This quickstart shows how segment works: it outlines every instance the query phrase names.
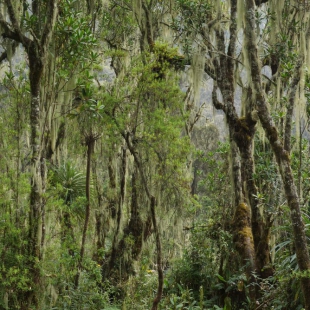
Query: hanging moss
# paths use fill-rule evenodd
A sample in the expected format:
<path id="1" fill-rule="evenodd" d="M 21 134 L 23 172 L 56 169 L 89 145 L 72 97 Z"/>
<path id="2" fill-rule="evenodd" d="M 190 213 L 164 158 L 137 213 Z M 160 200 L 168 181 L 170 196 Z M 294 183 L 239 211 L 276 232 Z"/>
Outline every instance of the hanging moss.
<path id="1" fill-rule="evenodd" d="M 272 14 L 273 18 L 271 19 L 270 34 L 270 42 L 271 44 L 275 44 L 277 40 L 277 36 L 281 31 L 280 24 L 281 26 L 282 14 L 285 2 L 285 0 L 278 0 L 276 1 L 270 1 L 269 3 L 270 13 Z"/>
<path id="2" fill-rule="evenodd" d="M 243 29 L 244 19 L 244 0 L 237 0 L 237 31 L 240 31 L 238 30 Z"/>
<path id="3" fill-rule="evenodd" d="M 17 19 L 19 23 L 21 17 L 23 13 L 23 1 L 16 0 L 12 2 L 14 11 Z"/>
<path id="4" fill-rule="evenodd" d="M 196 101 L 199 99 L 201 87 L 202 82 L 204 73 L 205 61 L 206 58 L 204 50 L 199 48 L 193 55 L 192 63 L 191 68 L 191 82 L 193 86 L 194 96 L 194 101 Z"/>
<path id="5" fill-rule="evenodd" d="M 143 0 L 133 0 L 132 3 L 132 8 L 134 16 L 137 20 L 138 24 L 142 25 L 142 3 L 141 1 Z"/>

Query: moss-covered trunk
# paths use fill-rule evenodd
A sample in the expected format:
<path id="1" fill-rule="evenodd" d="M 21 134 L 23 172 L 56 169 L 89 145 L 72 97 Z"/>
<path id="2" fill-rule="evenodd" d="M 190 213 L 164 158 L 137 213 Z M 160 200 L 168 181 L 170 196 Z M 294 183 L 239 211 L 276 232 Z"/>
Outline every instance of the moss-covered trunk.
<path id="1" fill-rule="evenodd" d="M 239 123 L 237 129 L 238 135 L 236 136 L 241 155 L 242 179 L 244 183 L 244 192 L 246 200 L 251 210 L 251 226 L 252 228 L 255 252 L 257 272 L 260 277 L 264 279 L 273 275 L 273 269 L 271 265 L 270 247 L 269 245 L 270 231 L 272 223 L 268 218 L 264 219 L 259 210 L 258 190 L 255 183 L 254 176 L 255 169 L 253 155 L 253 141 L 255 132 L 256 120 L 253 120 L 250 112 L 245 119 L 244 117 Z"/>
<path id="2" fill-rule="evenodd" d="M 38 264 L 42 257 L 42 247 L 44 244 L 44 214 L 44 205 L 43 196 L 45 189 L 46 177 L 44 151 L 42 148 L 42 135 L 40 127 L 40 121 L 42 116 L 40 94 L 41 79 L 43 72 L 43 63 L 42 58 L 39 52 L 39 47 L 33 41 L 29 46 L 29 75 L 31 94 L 30 123 L 31 132 L 30 139 L 32 155 L 31 156 L 31 185 L 30 200 L 29 223 L 29 264 L 32 271 L 32 280 L 34 288 L 25 293 L 28 297 L 25 306 L 28 307 L 32 304 L 38 307 L 39 298 L 41 291 L 42 281 L 40 271 Z"/>
<path id="3" fill-rule="evenodd" d="M 251 302 L 250 309 L 254 309 L 256 302 L 257 294 L 257 290 L 256 279 L 255 274 L 257 269 L 256 266 L 256 260 L 252 230 L 251 221 L 251 211 L 246 203 L 240 203 L 237 207 L 235 212 L 234 223 L 234 239 L 236 247 L 240 255 L 244 261 L 246 268 L 246 272 L 248 280 L 249 295 Z"/>
<path id="4" fill-rule="evenodd" d="M 251 221 L 251 210 L 245 202 L 245 198 L 243 184 L 243 170 L 239 153 L 239 149 L 232 137 L 230 142 L 231 146 L 231 157 L 232 179 L 234 184 L 235 202 L 236 208 L 233 223 L 233 229 L 234 241 L 237 250 L 243 263 L 246 267 L 246 273 L 249 286 L 251 304 L 255 304 L 257 297 L 257 291 L 256 278 L 252 275 L 255 275 L 257 271 L 256 264 L 256 259 L 253 235 Z"/>
<path id="5" fill-rule="evenodd" d="M 213 103 L 216 108 L 224 111 L 228 125 L 230 138 L 232 161 L 232 176 L 234 185 L 235 203 L 237 210 L 241 204 L 245 203 L 251 211 L 248 214 L 250 221 L 247 225 L 247 229 L 252 235 L 254 252 L 250 247 L 250 243 L 244 243 L 249 246 L 249 250 L 242 250 L 238 247 L 240 255 L 245 263 L 249 258 L 244 254 L 250 255 L 253 262 L 250 266 L 247 272 L 249 282 L 255 286 L 255 280 L 252 275 L 254 272 L 264 278 L 272 274 L 272 268 L 270 267 L 269 238 L 270 222 L 265 223 L 258 210 L 257 189 L 255 183 L 254 176 L 253 141 L 257 119 L 251 114 L 253 104 L 251 91 L 248 87 L 243 87 L 243 92 L 247 95 L 243 103 L 244 109 L 242 117 L 238 116 L 235 106 L 235 86 L 237 78 L 236 73 L 235 53 L 237 36 L 237 1 L 231 1 L 230 38 L 227 50 L 227 45 L 223 31 L 220 27 L 215 30 L 219 50 L 222 52 L 213 63 L 217 74 L 213 92 Z M 257 299 L 256 289 L 251 292 L 251 299 L 253 305 Z M 220 90 L 222 97 L 222 103 L 218 98 L 218 90 Z M 238 241 L 238 233 L 235 238 L 236 244 L 241 244 L 242 240 Z M 238 226 L 237 221 L 241 218 L 236 215 L 234 224 Z"/>
<path id="6" fill-rule="evenodd" d="M 310 265 L 310 261 L 305 232 L 305 228 L 302 217 L 300 207 L 300 203 L 290 163 L 289 153 L 285 149 L 269 112 L 266 100 L 263 94 L 260 71 L 260 67 L 256 42 L 255 26 L 255 5 L 254 0 L 249 0 L 245 2 L 245 21 L 247 26 L 245 29 L 245 33 L 246 47 L 249 52 L 249 61 L 253 87 L 256 97 L 256 106 L 261 123 L 265 131 L 267 137 L 273 149 L 282 179 L 283 184 L 290 212 L 293 229 L 293 233 L 297 260 L 299 268 L 303 275 L 301 278 L 301 284 L 305 302 L 305 309 L 310 310 L 310 278 L 305 275 L 309 273 Z"/>

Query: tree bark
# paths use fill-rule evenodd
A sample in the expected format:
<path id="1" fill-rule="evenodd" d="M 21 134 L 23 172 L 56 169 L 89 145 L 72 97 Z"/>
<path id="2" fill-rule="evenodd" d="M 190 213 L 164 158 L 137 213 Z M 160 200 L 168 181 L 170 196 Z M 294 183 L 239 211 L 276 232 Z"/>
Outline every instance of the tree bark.
<path id="1" fill-rule="evenodd" d="M 284 148 L 289 154 L 291 150 L 291 134 L 292 130 L 293 114 L 294 110 L 295 98 L 297 90 L 297 87 L 300 80 L 300 76 L 301 72 L 300 71 L 302 63 L 301 59 L 299 59 L 296 65 L 294 70 L 294 74 L 292 78 L 292 81 L 289 86 L 288 104 L 287 107 L 286 120 L 284 134 Z M 299 130 L 299 128 L 296 129 Z"/>
<path id="2" fill-rule="evenodd" d="M 156 211 L 155 213 L 156 207 L 156 199 L 153 195 L 151 198 L 150 204 L 152 220 L 153 227 L 155 235 L 156 244 L 157 258 L 157 262 L 158 282 L 157 293 L 155 299 L 153 300 L 153 304 L 151 310 L 156 310 L 158 309 L 158 305 L 162 297 L 163 290 L 163 286 L 164 278 L 162 264 L 162 256 L 161 243 L 156 217 Z"/>
<path id="3" fill-rule="evenodd" d="M 241 155 L 242 180 L 246 183 L 244 190 L 245 197 L 251 209 L 251 224 L 253 235 L 255 251 L 256 263 L 257 272 L 261 279 L 265 279 L 273 275 L 274 271 L 271 265 L 270 249 L 269 244 L 270 231 L 272 223 L 268 218 L 264 219 L 259 210 L 258 192 L 254 178 L 254 171 L 255 173 L 253 154 L 253 141 L 254 139 L 256 122 L 249 111 L 238 127 L 238 135 L 242 135 L 237 140 Z M 247 107 L 250 108 L 251 104 L 248 104 Z"/>
<path id="4" fill-rule="evenodd" d="M 251 211 L 246 203 L 240 203 L 236 209 L 234 221 L 234 239 L 237 249 L 245 263 L 246 267 L 246 272 L 248 280 L 249 295 L 251 302 L 250 309 L 254 309 L 256 304 L 257 294 L 257 287 L 255 275 L 256 271 L 256 261 L 253 237 L 251 223 Z"/>
<path id="5" fill-rule="evenodd" d="M 224 110 L 229 129 L 232 149 L 232 140 L 236 143 L 241 155 L 241 176 L 237 175 L 238 169 L 234 168 L 233 173 L 235 196 L 236 199 L 235 204 L 237 206 L 245 201 L 251 210 L 251 225 L 253 234 L 256 260 L 256 271 L 262 278 L 266 278 L 273 273 L 270 263 L 269 238 L 269 234 L 271 222 L 263 219 L 259 212 L 258 207 L 257 190 L 253 176 L 254 174 L 254 164 L 252 148 L 253 148 L 253 141 L 256 129 L 255 127 L 257 120 L 251 113 L 253 104 L 251 90 L 247 87 L 242 90 L 247 92 L 247 101 L 245 104 L 245 115 L 239 117 L 234 106 L 234 97 L 235 91 L 234 87 L 235 81 L 235 76 L 234 71 L 236 66 L 235 53 L 237 34 L 237 23 L 236 19 L 237 7 L 237 0 L 231 1 L 231 14 L 230 37 L 227 54 L 225 54 L 226 48 L 223 31 L 217 30 L 218 47 L 222 53 L 214 63 L 215 69 L 218 74 L 213 93 L 213 103 L 215 108 Z M 217 84 L 221 91 L 223 99 L 223 104 L 217 100 Z"/>
<path id="6" fill-rule="evenodd" d="M 75 287 L 78 288 L 79 284 L 79 278 L 83 263 L 83 261 L 85 250 L 86 239 L 89 222 L 90 216 L 90 188 L 91 166 L 91 162 L 94 146 L 96 139 L 93 135 L 94 134 L 89 134 L 89 135 L 85 137 L 86 141 L 87 149 L 87 157 L 86 178 L 86 182 L 85 189 L 87 204 L 86 203 L 85 216 L 84 225 L 82 234 L 82 238 L 78 268 L 77 273 L 75 277 Z"/>
<path id="7" fill-rule="evenodd" d="M 289 153 L 285 149 L 283 144 L 279 137 L 278 132 L 268 110 L 267 103 L 263 93 L 261 79 L 260 68 L 257 51 L 255 29 L 255 5 L 254 0 L 247 0 L 245 3 L 245 19 L 246 23 L 245 34 L 246 45 L 249 55 L 249 59 L 253 88 L 256 95 L 256 106 L 260 121 L 274 152 L 281 176 L 290 212 L 293 229 L 294 240 L 298 265 L 300 270 L 303 274 L 301 277 L 301 284 L 305 302 L 305 309 L 310 310 L 310 279 L 308 275 L 310 267 L 310 261 L 305 232 L 305 228 L 302 217 L 300 207 L 300 203 L 290 163 Z"/>

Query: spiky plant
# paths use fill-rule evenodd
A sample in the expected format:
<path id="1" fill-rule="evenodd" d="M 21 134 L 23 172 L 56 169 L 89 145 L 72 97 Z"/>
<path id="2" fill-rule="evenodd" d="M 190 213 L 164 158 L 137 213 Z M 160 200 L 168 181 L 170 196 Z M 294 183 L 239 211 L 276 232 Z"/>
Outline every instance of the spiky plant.
<path id="1" fill-rule="evenodd" d="M 85 183 L 86 179 L 84 174 L 78 171 L 76 167 L 69 161 L 67 161 L 62 165 L 53 169 L 54 174 L 53 175 L 52 182 L 56 185 L 61 186 L 61 195 L 64 200 L 66 205 L 70 205 L 76 197 L 85 196 Z"/>

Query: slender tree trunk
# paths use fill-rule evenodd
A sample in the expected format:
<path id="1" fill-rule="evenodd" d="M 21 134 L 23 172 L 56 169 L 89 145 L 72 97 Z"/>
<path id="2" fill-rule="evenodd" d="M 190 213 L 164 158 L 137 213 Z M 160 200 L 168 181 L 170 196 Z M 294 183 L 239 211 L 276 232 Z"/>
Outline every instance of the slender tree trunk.
<path id="1" fill-rule="evenodd" d="M 97 162 L 93 162 L 92 167 L 92 173 L 95 178 L 96 194 L 97 198 L 98 208 L 95 212 L 95 230 L 96 250 L 93 256 L 93 258 L 100 266 L 103 262 L 103 258 L 100 253 L 105 246 L 105 238 L 107 233 L 109 229 L 109 217 L 107 209 L 104 211 L 104 197 L 107 193 L 103 193 L 102 186 L 100 178 L 97 173 L 98 168 L 97 166 Z"/>
<path id="2" fill-rule="evenodd" d="M 285 127 L 284 134 L 284 148 L 289 154 L 291 151 L 291 135 L 292 129 L 293 115 L 295 102 L 295 98 L 297 90 L 298 82 L 299 84 L 301 72 L 300 71 L 302 64 L 302 63 L 301 59 L 299 59 L 294 69 L 294 74 L 292 78 L 292 81 L 289 86 L 289 92 L 286 117 Z M 297 131 L 300 128 L 296 128 Z"/>
<path id="3" fill-rule="evenodd" d="M 266 101 L 263 94 L 260 71 L 260 68 L 257 51 L 255 29 L 255 7 L 254 0 L 247 0 L 245 3 L 245 18 L 246 24 L 245 33 L 246 47 L 249 53 L 249 59 L 252 81 L 256 97 L 258 115 L 267 137 L 273 149 L 282 179 L 283 184 L 290 212 L 293 229 L 293 233 L 297 260 L 300 271 L 305 274 L 301 277 L 301 284 L 305 302 L 305 309 L 310 310 L 310 279 L 308 275 L 310 267 L 310 261 L 305 232 L 305 228 L 302 217 L 300 207 L 300 203 L 290 163 L 289 153 L 285 149 L 283 144 L 279 137 L 278 132 L 269 113 Z"/>
<path id="4" fill-rule="evenodd" d="M 161 242 L 157 223 L 156 216 L 156 199 L 153 195 L 151 198 L 150 204 L 152 219 L 152 221 L 155 237 L 156 242 L 157 260 L 158 284 L 156 297 L 153 301 L 153 304 L 151 310 L 156 310 L 158 309 L 158 305 L 161 300 L 163 291 L 163 285 L 164 279 L 162 263 L 162 255 Z"/>
<path id="5" fill-rule="evenodd" d="M 239 150 L 234 140 L 230 136 L 230 148 L 231 166 L 231 170 L 234 192 L 235 207 L 236 207 L 241 203 L 243 202 L 242 184 L 241 171 L 241 161 L 240 159 Z"/>
<path id="6" fill-rule="evenodd" d="M 87 153 L 87 157 L 86 178 L 86 188 L 85 186 L 87 205 L 86 203 L 85 216 L 84 225 L 83 229 L 81 246 L 78 266 L 78 270 L 75 279 L 75 287 L 78 288 L 79 284 L 79 280 L 81 269 L 82 269 L 83 261 L 85 250 L 86 239 L 88 228 L 90 216 L 90 188 L 91 166 L 91 161 L 95 140 L 92 134 L 90 134 L 90 135 L 86 137 Z"/>
<path id="7" fill-rule="evenodd" d="M 34 290 L 29 293 L 30 299 L 29 297 L 28 306 L 31 304 L 38 306 L 40 292 L 42 284 L 41 279 L 40 270 L 37 263 L 41 260 L 43 241 L 44 208 L 42 195 L 44 191 L 45 183 L 45 160 L 42 156 L 40 121 L 41 116 L 40 95 L 40 84 L 43 71 L 43 65 L 42 60 L 38 52 L 38 47 L 33 42 L 30 46 L 29 55 L 29 74 L 31 93 L 30 124 L 31 132 L 30 141 L 32 150 L 31 165 L 31 184 L 30 201 L 29 224 L 29 247 L 30 265 L 32 270 Z"/>

